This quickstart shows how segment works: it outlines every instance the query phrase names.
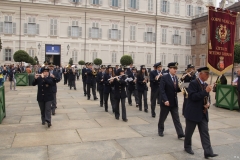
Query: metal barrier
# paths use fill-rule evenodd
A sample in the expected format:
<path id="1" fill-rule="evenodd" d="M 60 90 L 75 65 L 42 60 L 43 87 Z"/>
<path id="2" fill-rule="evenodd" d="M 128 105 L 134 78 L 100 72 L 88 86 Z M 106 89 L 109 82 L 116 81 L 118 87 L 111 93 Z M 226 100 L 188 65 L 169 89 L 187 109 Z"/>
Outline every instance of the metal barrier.
<path id="1" fill-rule="evenodd" d="M 15 73 L 16 82 L 16 86 L 28 86 L 29 84 L 29 82 L 28 73 L 17 73 L 16 75 Z"/>

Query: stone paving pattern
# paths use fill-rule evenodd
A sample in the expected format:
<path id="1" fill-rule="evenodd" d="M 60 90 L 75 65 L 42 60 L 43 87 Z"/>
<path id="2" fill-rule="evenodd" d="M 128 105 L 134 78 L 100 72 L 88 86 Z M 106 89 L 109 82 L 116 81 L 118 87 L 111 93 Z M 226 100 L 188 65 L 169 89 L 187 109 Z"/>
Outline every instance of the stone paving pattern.
<path id="1" fill-rule="evenodd" d="M 7 115 L 0 126 L 0 160 L 53 160 L 57 159 L 66 160 L 113 160 L 117 159 L 140 160 L 199 160 L 204 159 L 203 152 L 198 131 L 196 127 L 192 142 L 195 155 L 190 155 L 184 152 L 183 141 L 178 139 L 176 133 L 170 114 L 165 122 L 165 137 L 159 137 L 157 130 L 158 117 L 152 118 L 150 113 L 140 112 L 133 102 L 133 107 L 126 104 L 128 120 L 127 124 L 121 120 L 116 120 L 110 108 L 107 114 L 103 108 L 99 106 L 99 101 L 87 100 L 83 95 L 81 79 L 76 82 L 77 86 L 77 91 L 71 90 L 66 86 L 64 86 L 62 80 L 58 85 L 56 116 L 52 116 L 52 125 L 51 129 L 41 125 L 40 112 L 36 99 L 37 87 L 31 86 L 17 86 L 17 91 L 9 91 L 9 82 L 5 82 L 6 92 L 6 109 Z M 210 111 L 210 120 L 209 124 L 211 141 L 215 153 L 220 155 L 214 159 L 224 160 L 240 159 L 240 113 L 236 111 L 232 111 L 211 106 Z M 179 92 L 179 113 L 181 113 L 183 99 L 183 95 Z M 185 118 L 180 114 L 181 121 L 185 130 Z M 159 116 L 160 107 L 158 106 L 156 112 Z M 148 99 L 151 97 L 149 92 Z M 150 109 L 150 101 L 148 105 Z"/>

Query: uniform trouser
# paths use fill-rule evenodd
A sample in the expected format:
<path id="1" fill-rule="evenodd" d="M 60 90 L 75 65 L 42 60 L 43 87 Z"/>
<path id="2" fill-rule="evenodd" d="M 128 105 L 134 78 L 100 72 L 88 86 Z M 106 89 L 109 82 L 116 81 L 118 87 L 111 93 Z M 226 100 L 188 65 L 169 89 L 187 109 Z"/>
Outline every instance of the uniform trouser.
<path id="1" fill-rule="evenodd" d="M 185 107 L 186 109 L 187 101 L 189 99 L 185 98 L 185 94 L 184 93 L 184 98 L 182 111 L 182 115 L 184 115 Z"/>
<path id="2" fill-rule="evenodd" d="M 68 86 L 70 86 L 70 79 L 68 75 L 67 79 L 68 83 Z"/>
<path id="3" fill-rule="evenodd" d="M 138 92 L 139 102 L 139 109 L 142 109 L 142 99 L 143 97 L 144 105 L 144 109 L 148 109 L 147 98 L 147 91 L 146 90 L 143 92 Z"/>
<path id="4" fill-rule="evenodd" d="M 194 122 L 186 119 L 185 137 L 184 144 L 184 148 L 187 149 L 191 149 L 192 145 L 192 141 L 191 141 L 193 133 L 196 127 L 197 124 L 201 140 L 202 146 L 204 150 L 204 155 L 209 154 L 213 154 L 213 151 L 211 145 L 209 133 L 208 124 L 207 120 L 204 115 L 203 118 L 201 122 Z"/>
<path id="5" fill-rule="evenodd" d="M 156 105 L 156 100 L 159 101 L 160 88 L 159 90 L 159 88 L 155 89 L 152 88 L 151 91 L 151 111 L 152 115 L 156 116 L 154 115 L 156 115 L 155 111 Z"/>
<path id="6" fill-rule="evenodd" d="M 12 90 L 12 87 L 15 91 L 16 87 L 16 79 L 14 77 L 11 82 L 10 80 L 10 90 Z"/>
<path id="7" fill-rule="evenodd" d="M 100 102 L 101 107 L 103 104 L 103 98 L 104 92 L 103 94 L 103 89 L 99 89 Z"/>
<path id="8" fill-rule="evenodd" d="M 84 94 L 87 94 L 86 85 L 87 87 L 86 81 L 83 81 L 83 88 Z"/>
<path id="9" fill-rule="evenodd" d="M 66 74 L 64 74 L 64 84 L 67 84 L 67 81 L 68 79 Z"/>
<path id="10" fill-rule="evenodd" d="M 93 84 L 87 84 L 87 95 L 89 99 L 91 95 L 90 92 L 90 88 L 92 88 L 92 93 L 94 98 L 98 98 L 96 96 L 96 83 L 91 83 Z"/>
<path id="11" fill-rule="evenodd" d="M 178 111 L 178 107 L 171 107 L 165 106 L 161 106 L 160 113 L 160 115 L 158 125 L 158 131 L 159 133 L 164 131 L 164 123 L 170 111 L 172 118 L 177 134 L 180 135 L 184 135 L 181 123 L 180 122 L 179 114 Z"/>
<path id="12" fill-rule="evenodd" d="M 57 108 L 56 104 L 57 105 L 56 97 L 56 93 L 53 93 L 54 100 L 53 98 L 51 109 L 53 114 L 54 112 L 55 114 L 55 109 Z"/>
<path id="13" fill-rule="evenodd" d="M 43 102 L 38 101 L 39 106 L 40 108 L 41 114 L 41 118 L 42 122 L 46 122 L 45 121 L 48 123 L 51 123 L 51 107 L 52 101 L 46 101 L 48 102 L 43 101 Z"/>
<path id="14" fill-rule="evenodd" d="M 112 107 L 112 111 L 115 112 L 115 107 L 116 103 L 115 105 L 114 92 L 112 91 L 109 93 L 104 93 L 104 102 L 105 110 L 108 110 L 108 98 L 110 94 L 110 100 Z"/>
<path id="15" fill-rule="evenodd" d="M 76 89 L 76 85 L 75 80 L 76 79 L 72 80 L 69 81 L 70 89 L 73 87 L 75 88 L 73 89 Z"/>
<path id="16" fill-rule="evenodd" d="M 136 88 L 135 90 L 131 91 L 133 90 L 129 90 L 127 91 L 128 101 L 129 104 L 132 104 L 132 97 L 131 97 L 133 93 L 135 98 L 135 103 L 138 104 L 139 104 L 139 101 L 138 92 Z"/>
<path id="17" fill-rule="evenodd" d="M 119 109 L 119 104 L 121 100 L 122 112 L 122 119 L 125 120 L 127 119 L 126 111 L 125 100 L 127 98 L 118 98 L 120 99 L 115 99 L 116 104 L 115 113 L 115 117 L 118 118 L 119 118 L 120 114 Z"/>
<path id="18" fill-rule="evenodd" d="M 240 92 L 238 92 L 238 100 L 239 110 L 240 112 Z"/>

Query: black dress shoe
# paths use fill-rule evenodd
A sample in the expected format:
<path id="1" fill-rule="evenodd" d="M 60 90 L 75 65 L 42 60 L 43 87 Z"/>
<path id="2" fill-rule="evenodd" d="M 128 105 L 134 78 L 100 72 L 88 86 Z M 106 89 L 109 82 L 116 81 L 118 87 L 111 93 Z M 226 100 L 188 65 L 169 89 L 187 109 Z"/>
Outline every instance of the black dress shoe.
<path id="1" fill-rule="evenodd" d="M 164 136 L 163 132 L 159 132 L 159 136 L 162 137 Z"/>
<path id="2" fill-rule="evenodd" d="M 94 100 L 97 100 L 99 98 L 95 97 Z"/>
<path id="3" fill-rule="evenodd" d="M 178 135 L 178 139 L 185 137 L 185 135 Z"/>
<path id="4" fill-rule="evenodd" d="M 131 106 L 132 106 L 132 104 L 128 104 Z"/>
<path id="5" fill-rule="evenodd" d="M 139 111 L 142 111 L 142 109 L 139 109 Z"/>
<path id="6" fill-rule="evenodd" d="M 42 122 L 42 125 L 45 125 L 45 122 Z"/>
<path id="7" fill-rule="evenodd" d="M 105 109 L 105 112 L 108 112 L 108 109 Z"/>
<path id="8" fill-rule="evenodd" d="M 138 108 L 139 106 L 137 103 L 136 107 Z"/>
<path id="9" fill-rule="evenodd" d="M 90 97 L 88 97 L 87 100 L 90 100 Z"/>
<path id="10" fill-rule="evenodd" d="M 152 115 L 153 118 L 157 117 L 155 116 L 157 115 Z"/>
<path id="11" fill-rule="evenodd" d="M 114 117 L 118 120 L 119 120 L 119 117 Z"/>
<path id="12" fill-rule="evenodd" d="M 208 154 L 204 155 L 205 159 L 208 159 L 210 157 L 215 157 L 219 155 L 217 154 Z"/>
<path id="13" fill-rule="evenodd" d="M 55 112 L 52 112 L 52 115 L 55 115 Z"/>
<path id="14" fill-rule="evenodd" d="M 83 95 L 86 96 L 86 94 Z"/>
<path id="15" fill-rule="evenodd" d="M 103 107 L 103 104 L 100 104 L 100 107 Z"/>
<path id="16" fill-rule="evenodd" d="M 144 112 L 148 113 L 148 109 L 144 109 Z"/>
<path id="17" fill-rule="evenodd" d="M 76 88 L 73 89 L 76 90 Z"/>
<path id="18" fill-rule="evenodd" d="M 127 122 L 129 120 L 127 119 L 123 119 L 124 122 Z"/>
<path id="19" fill-rule="evenodd" d="M 48 123 L 48 128 L 50 128 L 52 126 L 51 123 Z"/>
<path id="20" fill-rule="evenodd" d="M 194 153 L 192 149 L 185 149 L 185 151 L 189 154 L 193 155 Z"/>

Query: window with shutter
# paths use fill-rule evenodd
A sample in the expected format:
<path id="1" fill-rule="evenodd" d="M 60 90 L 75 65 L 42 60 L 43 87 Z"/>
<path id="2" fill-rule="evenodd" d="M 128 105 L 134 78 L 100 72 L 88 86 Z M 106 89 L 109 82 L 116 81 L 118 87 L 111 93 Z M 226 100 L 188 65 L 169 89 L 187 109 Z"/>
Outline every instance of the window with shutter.
<path id="1" fill-rule="evenodd" d="M 179 2 L 175 2 L 175 14 L 178 15 L 180 14 Z"/>
<path id="2" fill-rule="evenodd" d="M 166 55 L 164 54 L 162 54 L 162 64 L 165 65 L 166 65 Z"/>
<path id="3" fill-rule="evenodd" d="M 97 57 L 97 52 L 92 52 L 92 61 L 94 61 Z"/>
<path id="4" fill-rule="evenodd" d="M 110 2 L 110 6 L 117 7 L 119 7 L 119 5 L 121 2 L 120 1 L 122 0 L 109 0 Z"/>
<path id="5" fill-rule="evenodd" d="M 193 16 L 193 6 L 191 5 L 187 5 L 187 16 Z"/>
<path id="6" fill-rule="evenodd" d="M 113 52 L 112 55 L 112 63 L 116 63 L 117 61 L 117 56 L 116 52 Z"/>
<path id="7" fill-rule="evenodd" d="M 170 3 L 166 0 L 161 0 L 161 5 L 160 3 L 161 7 L 161 12 L 165 13 L 169 13 L 170 7 Z"/>
<path id="8" fill-rule="evenodd" d="M 131 41 L 135 41 L 136 29 L 136 27 L 134 26 L 130 26 L 130 39 Z"/>
<path id="9" fill-rule="evenodd" d="M 74 63 L 77 63 L 78 61 L 77 62 L 78 58 L 78 51 L 74 50 L 73 52 L 72 50 L 72 59 Z"/>
<path id="10" fill-rule="evenodd" d="M 57 19 L 50 19 L 50 35 L 53 36 L 57 36 Z"/>
<path id="11" fill-rule="evenodd" d="M 10 49 L 5 49 L 5 61 L 11 61 L 12 59 L 12 50 Z"/>
<path id="12" fill-rule="evenodd" d="M 29 53 L 28 51 L 30 57 L 34 57 L 33 58 L 35 57 L 34 49 L 29 49 Z"/>
<path id="13" fill-rule="evenodd" d="M 174 54 L 174 62 L 178 62 L 178 55 L 176 54 Z"/>
<path id="14" fill-rule="evenodd" d="M 16 32 L 16 23 L 13 23 L 12 20 L 12 16 L 5 16 L 5 20 L 3 24 L 2 25 L 1 29 L 3 33 L 8 34 L 15 34 Z"/>
<path id="15" fill-rule="evenodd" d="M 147 54 L 147 61 L 146 59 L 147 64 L 151 64 L 151 54 Z"/>
<path id="16" fill-rule="evenodd" d="M 132 57 L 134 63 L 135 61 L 135 53 L 131 52 L 133 53 L 130 53 L 131 58 Z"/>
<path id="17" fill-rule="evenodd" d="M 92 4 L 96 5 L 100 5 L 101 4 L 101 0 L 92 0 Z"/>
<path id="18" fill-rule="evenodd" d="M 128 0 L 128 4 L 129 8 L 135 9 L 139 9 L 139 0 Z"/>
<path id="19" fill-rule="evenodd" d="M 191 43 L 191 34 L 190 30 L 187 30 L 186 33 L 186 45 L 190 45 Z"/>
<path id="20" fill-rule="evenodd" d="M 164 28 L 162 30 L 162 43 L 166 43 L 167 34 L 167 30 L 168 29 Z"/>
<path id="21" fill-rule="evenodd" d="M 4 32 L 3 31 L 3 26 L 4 22 L 0 22 L 0 33 Z"/>
<path id="22" fill-rule="evenodd" d="M 148 0 L 148 11 L 153 11 L 153 0 Z"/>

